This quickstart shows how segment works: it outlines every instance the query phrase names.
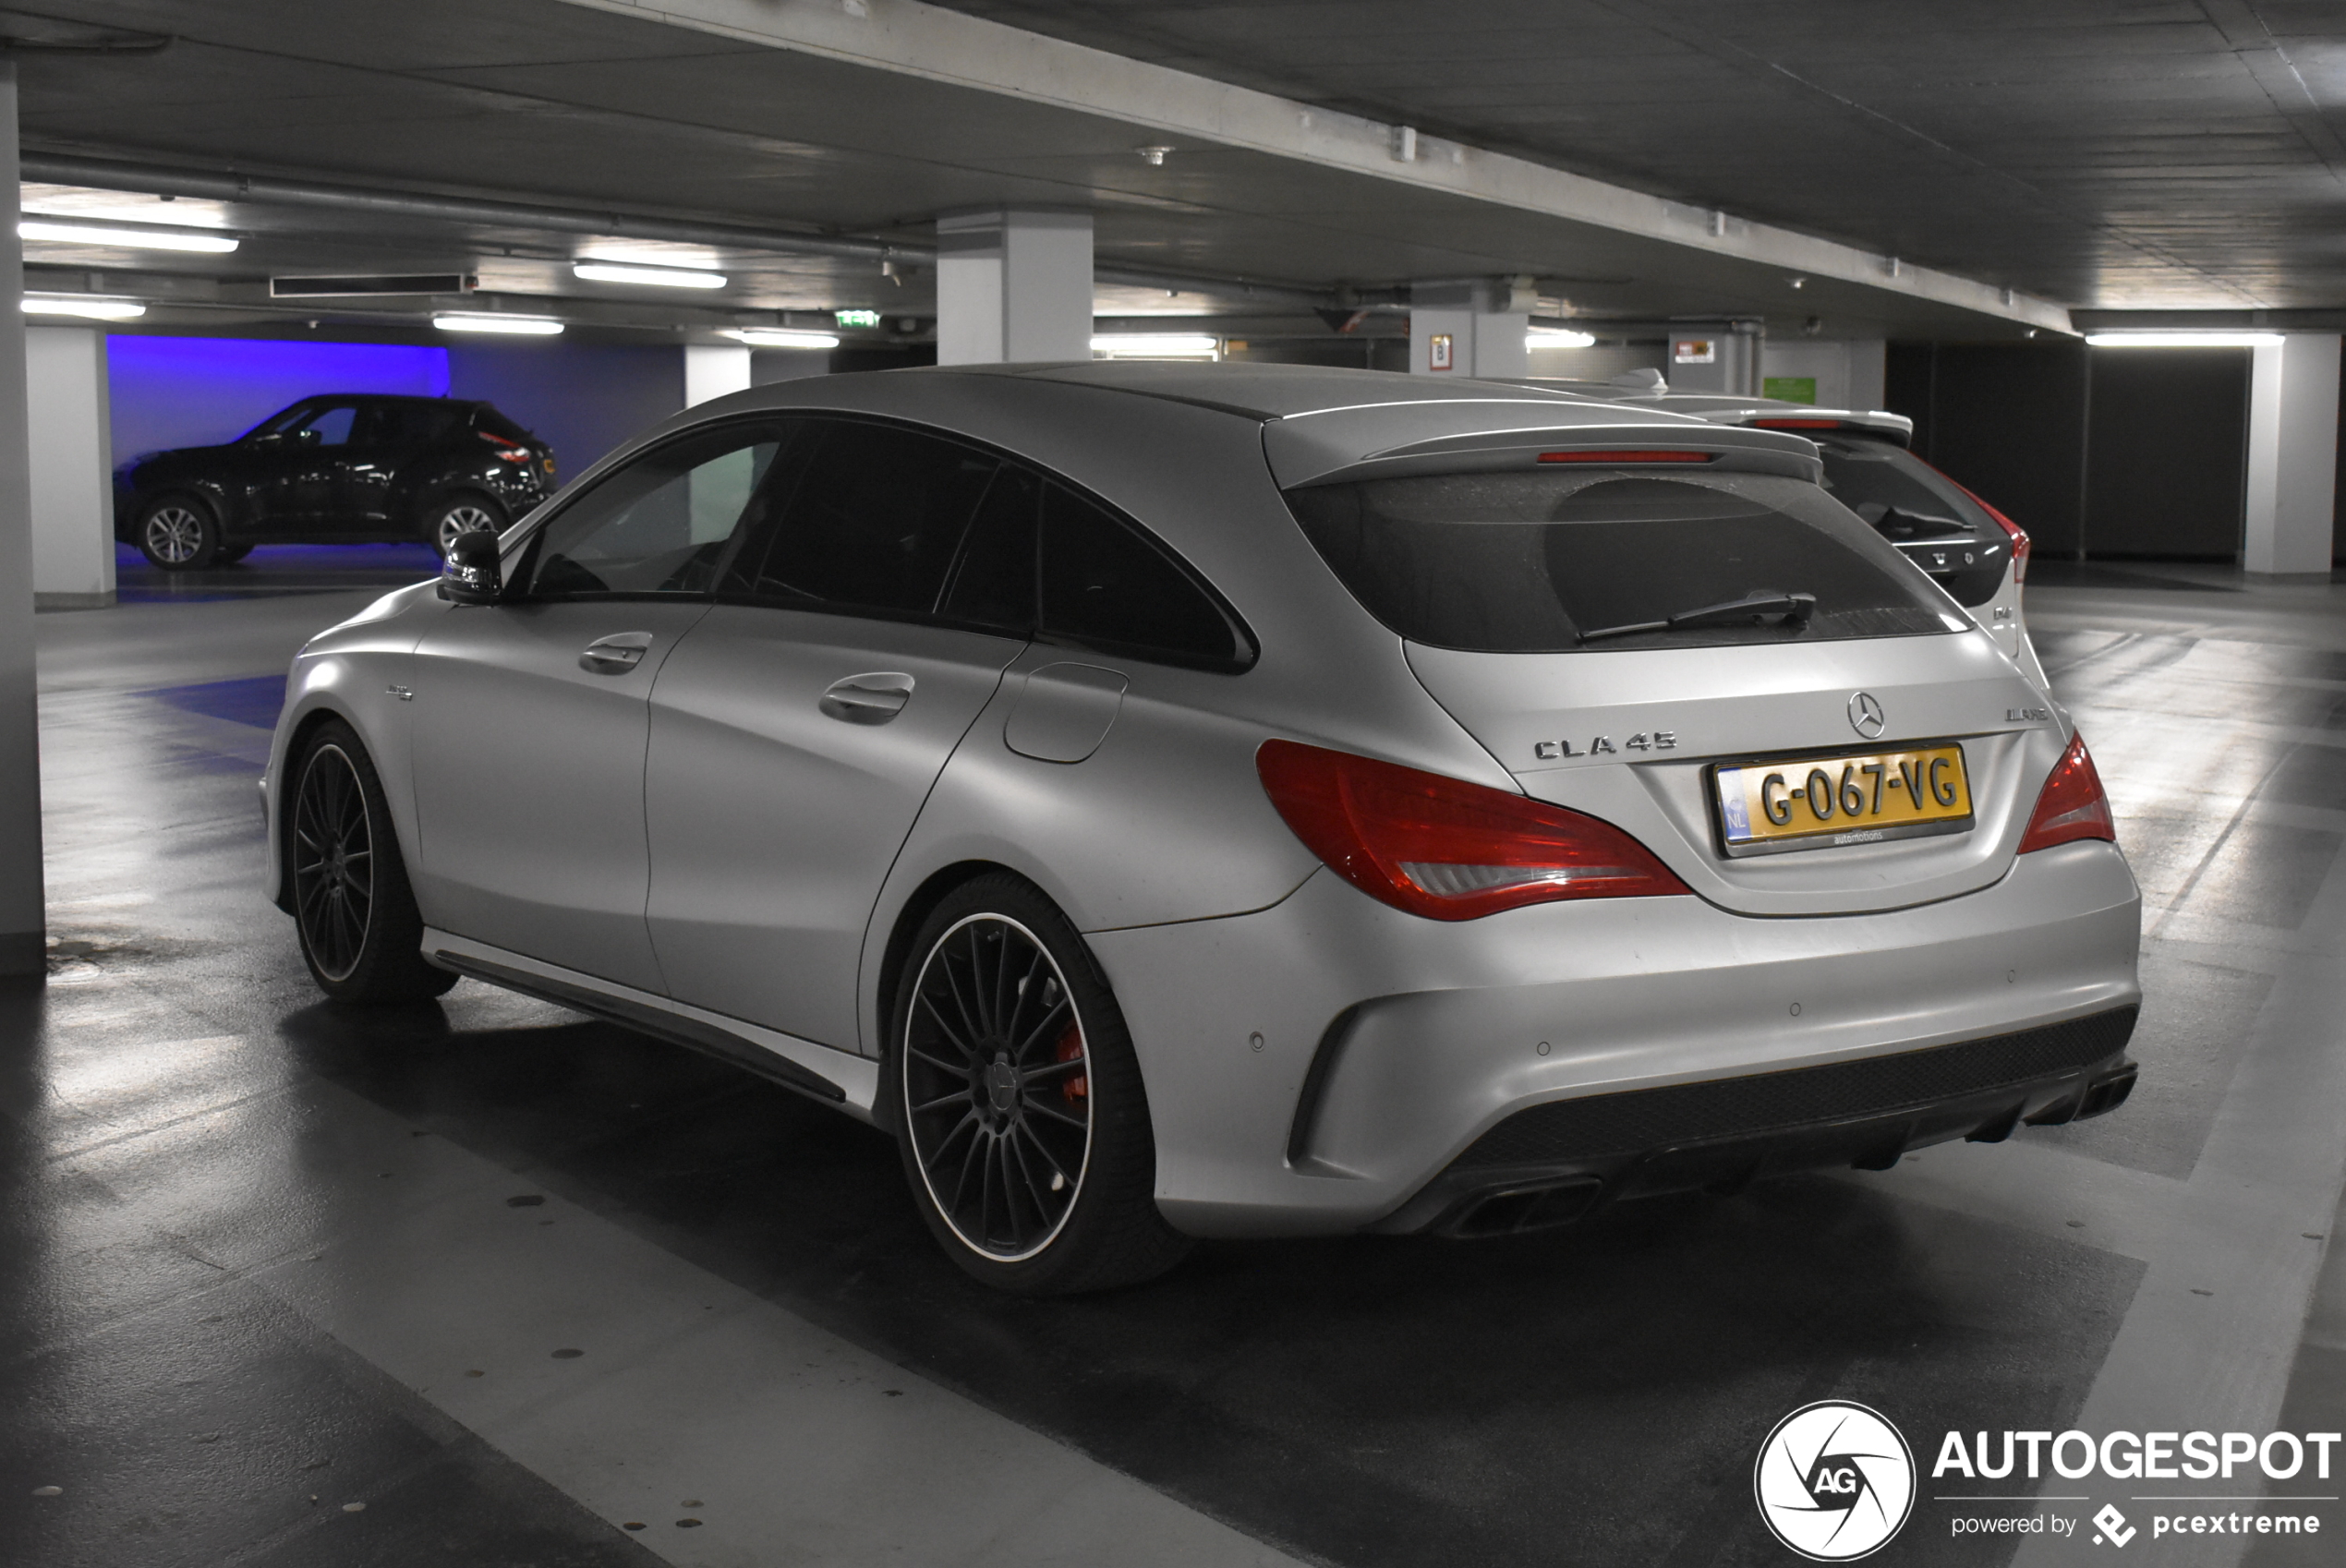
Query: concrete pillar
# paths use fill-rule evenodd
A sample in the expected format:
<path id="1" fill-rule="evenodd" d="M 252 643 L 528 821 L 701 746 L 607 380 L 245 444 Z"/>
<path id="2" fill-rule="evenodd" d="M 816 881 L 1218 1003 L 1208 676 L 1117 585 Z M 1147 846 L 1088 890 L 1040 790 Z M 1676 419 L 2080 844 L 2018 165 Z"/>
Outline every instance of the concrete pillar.
<path id="1" fill-rule="evenodd" d="M 938 364 L 943 365 L 1089 359 L 1093 313 L 1093 222 L 1088 212 L 1043 210 L 995 210 L 939 217 L 937 283 Z"/>
<path id="2" fill-rule="evenodd" d="M 752 387 L 752 349 L 746 345 L 691 345 L 683 347 L 683 404 L 686 408 Z"/>
<path id="3" fill-rule="evenodd" d="M 23 316 L 18 306 L 23 288 L 22 246 L 13 225 L 0 225 L 0 979 L 37 981 L 45 974 L 45 923 L 33 615 L 32 545 Z M 18 88 L 15 63 L 0 57 L 0 188 L 15 190 L 18 183 Z"/>
<path id="4" fill-rule="evenodd" d="M 1528 301 L 1522 310 L 1509 308 L 1518 302 L 1503 284 L 1478 282 L 1471 283 L 1416 283 L 1410 291 L 1411 373 L 1490 378 L 1521 378 L 1530 374 L 1527 343 L 1530 315 Z"/>
<path id="5" fill-rule="evenodd" d="M 110 424 L 105 334 L 93 328 L 39 327 L 25 331 L 34 596 L 38 609 L 79 609 L 110 607 L 115 597 Z"/>
<path id="6" fill-rule="evenodd" d="M 2267 573 L 2328 573 L 2332 561 L 2341 341 L 2337 334 L 2292 334 L 2254 347 L 2250 403 L 2243 564 L 2248 572 Z"/>

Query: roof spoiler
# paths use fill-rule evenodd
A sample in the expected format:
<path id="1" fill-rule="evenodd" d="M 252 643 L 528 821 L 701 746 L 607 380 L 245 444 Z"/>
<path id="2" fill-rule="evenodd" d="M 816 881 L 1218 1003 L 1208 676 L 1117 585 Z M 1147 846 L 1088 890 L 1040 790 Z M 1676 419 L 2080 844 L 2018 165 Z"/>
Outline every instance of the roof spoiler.
<path id="1" fill-rule="evenodd" d="M 1773 474 L 1816 483 L 1822 468 L 1815 443 L 1792 433 L 1723 426 L 1675 415 L 1596 404 L 1575 407 L 1457 404 L 1433 405 L 1453 419 L 1475 409 L 1479 428 L 1428 434 L 1428 404 L 1336 411 L 1330 415 L 1272 421 L 1264 428 L 1265 453 L 1282 489 L 1368 478 L 1441 473 L 1527 470 L 1552 464 L 1586 463 L 1661 469 L 1696 466 Z"/>

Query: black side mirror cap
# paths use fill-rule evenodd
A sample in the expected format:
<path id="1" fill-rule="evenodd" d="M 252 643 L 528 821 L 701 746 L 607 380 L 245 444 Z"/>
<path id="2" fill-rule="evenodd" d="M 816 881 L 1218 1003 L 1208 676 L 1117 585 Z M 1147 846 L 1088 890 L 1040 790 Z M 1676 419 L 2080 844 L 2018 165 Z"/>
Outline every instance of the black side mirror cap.
<path id="1" fill-rule="evenodd" d="M 449 544 L 438 586 L 439 597 L 460 604 L 494 604 L 502 596 L 501 561 L 498 535 L 483 528 L 460 534 Z"/>

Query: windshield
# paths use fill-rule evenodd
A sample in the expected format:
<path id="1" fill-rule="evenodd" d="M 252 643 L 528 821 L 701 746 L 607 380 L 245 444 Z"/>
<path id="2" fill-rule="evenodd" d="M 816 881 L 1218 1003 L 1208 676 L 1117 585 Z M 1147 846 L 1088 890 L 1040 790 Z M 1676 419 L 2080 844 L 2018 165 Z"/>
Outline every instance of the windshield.
<path id="1" fill-rule="evenodd" d="M 1815 485 L 1784 476 L 1736 473 L 1674 474 L 1665 479 L 1608 468 L 1578 472 L 1480 473 L 1372 479 L 1306 487 L 1286 492 L 1291 509 L 1324 558 L 1364 607 L 1390 629 L 1414 642 L 1470 651 L 1542 652 L 1821 641 L 1946 633 L 1970 625 L 1896 550 Z M 1747 598 L 1811 598 L 1801 612 L 1687 616 Z"/>

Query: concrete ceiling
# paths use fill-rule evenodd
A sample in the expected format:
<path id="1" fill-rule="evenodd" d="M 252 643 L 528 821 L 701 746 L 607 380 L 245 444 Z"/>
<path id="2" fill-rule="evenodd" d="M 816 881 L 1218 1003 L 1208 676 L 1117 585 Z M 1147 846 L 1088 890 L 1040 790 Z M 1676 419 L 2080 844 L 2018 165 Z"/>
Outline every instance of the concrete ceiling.
<path id="1" fill-rule="evenodd" d="M 1015 201 L 1094 210 L 1102 265 L 1334 288 L 1462 275 L 1532 274 L 1543 294 L 1588 316 L 1759 315 L 1787 336 L 1818 317 L 1829 335 L 1994 336 L 2067 320 L 2059 305 L 2326 305 L 2346 294 L 2322 219 L 2345 195 L 2322 117 L 2276 98 L 2292 81 L 2318 94 L 2346 55 L 2313 42 L 2292 7 L 2279 47 L 2236 53 L 2196 5 L 2055 6 L 2061 24 L 2013 6 L 1507 3 L 1200 6 L 971 0 L 950 10 L 891 0 L 671 0 L 657 12 L 626 0 L 407 0 L 396 6 L 321 6 L 300 0 L 59 0 L 0 15 L 0 30 L 28 38 L 168 33 L 175 42 L 155 54 L 20 54 L 21 139 L 39 151 L 596 209 L 925 242 L 937 211 Z M 212 216 L 248 236 L 244 249 L 221 260 L 29 245 L 36 278 L 96 288 L 127 276 L 212 320 L 258 308 L 272 271 L 477 271 L 485 289 L 610 324 L 708 326 L 832 306 L 925 312 L 926 280 L 890 283 L 873 262 L 715 249 L 735 286 L 685 302 L 570 280 L 569 258 L 633 247 L 507 224 L 421 222 L 229 201 Z M 1237 311 L 1248 302 L 1213 289 L 1102 291 L 1101 309 Z M 1398 124 L 1421 133 L 1411 162 L 1385 151 Z"/>
<path id="2" fill-rule="evenodd" d="M 2346 6 L 2331 0 L 938 0 L 941 5 L 1116 53 L 1430 130 L 1690 202 L 1813 232 L 2082 307 L 2301 308 L 2346 304 Z"/>

